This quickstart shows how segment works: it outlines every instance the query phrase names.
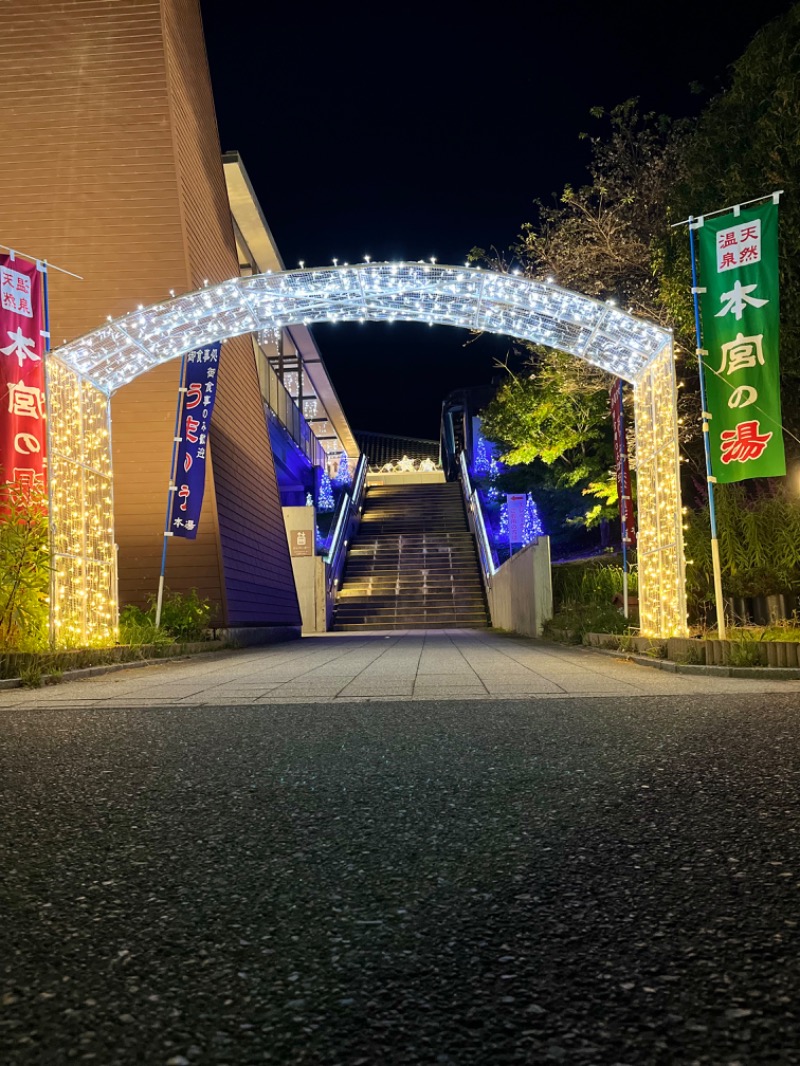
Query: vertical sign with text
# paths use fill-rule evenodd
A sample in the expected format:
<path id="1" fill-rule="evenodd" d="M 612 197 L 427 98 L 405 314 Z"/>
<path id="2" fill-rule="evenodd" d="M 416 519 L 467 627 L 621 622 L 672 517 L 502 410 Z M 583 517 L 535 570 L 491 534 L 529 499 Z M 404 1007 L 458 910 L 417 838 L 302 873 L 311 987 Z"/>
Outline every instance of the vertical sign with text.
<path id="1" fill-rule="evenodd" d="M 509 540 L 510 544 L 524 544 L 524 529 L 527 495 L 522 493 L 507 494 L 508 524 Z"/>
<path id="2" fill-rule="evenodd" d="M 779 344 L 778 205 L 771 203 L 762 206 L 707 219 L 699 229 L 703 341 L 705 352 L 707 410 L 709 414 L 709 441 L 712 473 L 718 483 L 729 483 L 756 477 L 780 476 L 786 472 L 781 422 Z"/>
<path id="3" fill-rule="evenodd" d="M 179 441 L 175 474 L 175 490 L 173 494 L 169 528 L 173 535 L 189 539 L 196 539 L 204 492 L 209 431 L 215 399 L 221 342 L 187 353 L 182 407 L 179 423 Z"/>
<path id="4" fill-rule="evenodd" d="M 44 362 L 45 340 L 42 330 L 43 298 L 43 273 L 41 267 L 18 256 L 0 255 L 0 480 L 44 489 L 46 484 L 46 414 Z"/>

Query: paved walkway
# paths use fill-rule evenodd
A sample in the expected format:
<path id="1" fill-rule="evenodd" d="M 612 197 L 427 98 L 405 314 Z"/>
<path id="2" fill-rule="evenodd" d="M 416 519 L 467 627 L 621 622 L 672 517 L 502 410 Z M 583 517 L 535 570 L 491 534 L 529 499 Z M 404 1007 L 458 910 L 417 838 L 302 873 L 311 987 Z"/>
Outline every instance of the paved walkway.
<path id="1" fill-rule="evenodd" d="M 800 682 L 676 675 L 582 648 L 569 648 L 478 630 L 438 630 L 373 633 L 368 635 L 330 634 L 294 642 L 124 670 L 81 681 L 36 690 L 22 689 L 0 692 L 0 707 L 39 706 L 239 705 L 251 704 L 351 702 L 357 700 L 425 700 L 495 698 L 545 698 L 610 696 L 775 693 L 800 695 Z"/>

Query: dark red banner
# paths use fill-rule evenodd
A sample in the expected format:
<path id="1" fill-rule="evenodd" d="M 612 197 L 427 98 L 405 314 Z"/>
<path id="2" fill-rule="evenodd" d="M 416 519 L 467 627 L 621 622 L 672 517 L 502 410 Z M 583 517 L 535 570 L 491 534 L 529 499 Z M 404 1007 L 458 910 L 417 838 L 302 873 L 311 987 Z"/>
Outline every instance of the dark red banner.
<path id="1" fill-rule="evenodd" d="M 611 407 L 614 437 L 614 449 L 617 484 L 623 540 L 628 547 L 635 547 L 636 543 L 635 518 L 631 490 L 630 474 L 622 398 L 623 381 L 619 380 L 611 387 Z"/>
<path id="2" fill-rule="evenodd" d="M 44 359 L 45 345 L 42 333 L 43 299 L 43 274 L 37 265 L 19 257 L 0 255 L 0 481 L 46 488 L 46 416 Z"/>

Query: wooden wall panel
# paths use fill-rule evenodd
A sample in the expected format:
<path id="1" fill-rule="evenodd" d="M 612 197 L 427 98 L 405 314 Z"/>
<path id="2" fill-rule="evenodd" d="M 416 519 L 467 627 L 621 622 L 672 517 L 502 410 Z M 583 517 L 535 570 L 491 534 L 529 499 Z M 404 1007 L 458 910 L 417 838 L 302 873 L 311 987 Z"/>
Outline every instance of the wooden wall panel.
<path id="1" fill-rule="evenodd" d="M 226 342 L 222 352 L 213 425 L 212 445 L 221 551 L 225 576 L 228 616 L 232 624 L 256 623 L 262 619 L 266 607 L 272 621 L 297 625 L 299 614 L 271 450 L 250 337 L 243 337 Z M 238 274 L 238 260 L 213 109 L 210 81 L 206 64 L 196 62 L 205 49 L 195 0 L 173 0 L 165 5 L 165 35 L 187 250 L 191 274 L 197 288 L 208 278 L 212 284 Z"/>
<path id="2" fill-rule="evenodd" d="M 26 176 L 0 198 L 0 240 L 84 275 L 82 282 L 51 272 L 51 329 L 55 345 L 97 327 L 103 321 L 165 298 L 171 288 L 179 293 L 235 275 L 238 269 L 197 0 L 0 0 L 0 64 L 4 85 L 0 127 L 5 172 Z M 211 439 L 213 476 L 207 477 L 206 498 L 197 541 L 170 540 L 168 584 L 179 591 L 195 587 L 218 604 L 218 620 L 234 624 L 300 624 L 268 436 L 261 406 L 250 339 L 242 338 L 224 346 Z M 117 540 L 120 546 L 121 602 L 141 602 L 155 589 L 161 553 L 166 486 L 173 431 L 178 362 L 155 369 L 117 392 L 112 402 Z"/>

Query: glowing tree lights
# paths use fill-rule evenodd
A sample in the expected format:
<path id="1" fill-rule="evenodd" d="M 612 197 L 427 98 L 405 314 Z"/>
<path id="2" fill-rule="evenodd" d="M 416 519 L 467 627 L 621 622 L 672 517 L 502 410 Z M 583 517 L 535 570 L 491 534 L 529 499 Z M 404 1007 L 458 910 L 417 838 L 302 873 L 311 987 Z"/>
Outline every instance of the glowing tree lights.
<path id="1" fill-rule="evenodd" d="M 544 535 L 544 531 L 535 501 L 529 492 L 526 497 L 522 531 L 522 545 L 526 546 Z M 505 498 L 499 507 L 497 519 L 496 532 L 494 537 L 496 546 L 501 549 L 509 546 L 509 521 L 508 504 Z"/>
<path id="2" fill-rule="evenodd" d="M 500 507 L 497 535 L 497 537 L 507 541 L 509 534 L 509 526 L 508 505 L 506 501 L 504 500 Z"/>
<path id="3" fill-rule="evenodd" d="M 491 456 L 483 435 L 479 436 L 475 453 L 474 470 L 475 477 L 483 477 L 489 474 Z"/>
<path id="4" fill-rule="evenodd" d="M 324 469 L 321 474 L 317 505 L 320 512 L 329 512 L 334 510 L 335 506 L 335 502 L 331 480 L 327 472 Z"/>
<path id="5" fill-rule="evenodd" d="M 524 515 L 522 537 L 523 535 L 523 545 L 527 545 L 545 534 L 541 522 L 536 504 L 533 499 L 532 495 L 528 493 L 526 499 Z"/>
<path id="6" fill-rule="evenodd" d="M 642 631 L 649 635 L 683 635 L 686 625 L 674 369 L 670 333 L 613 306 L 569 291 L 551 283 L 467 267 L 444 266 L 434 263 L 367 263 L 239 277 L 131 313 L 59 349 L 56 354 L 106 405 L 110 394 L 149 369 L 216 340 L 258 331 L 274 335 L 286 326 L 324 321 L 416 321 L 503 334 L 565 351 L 635 385 L 639 510 L 639 591 Z M 83 630 L 104 629 L 103 617 L 116 614 L 112 594 L 92 591 L 96 579 L 104 589 L 113 552 L 113 534 L 110 530 L 110 479 L 106 495 L 81 481 L 82 506 L 99 517 L 89 525 L 104 534 L 79 535 L 74 524 L 59 525 L 55 538 L 85 553 L 64 564 L 64 600 L 97 605 L 99 622 L 89 622 L 85 608 Z M 50 431 L 60 436 L 63 453 L 53 459 L 54 477 L 62 480 L 52 491 L 62 507 L 73 506 L 78 463 L 70 455 L 72 427 L 56 428 L 60 415 L 54 413 Z M 108 455 L 108 439 L 103 443 L 89 425 L 80 431 L 93 439 L 95 453 Z M 108 477 L 108 471 L 93 468 L 98 477 Z M 100 553 L 100 561 L 84 552 Z"/>
<path id="7" fill-rule="evenodd" d="M 352 475 L 350 471 L 349 458 L 343 449 L 338 462 L 337 471 L 335 478 L 337 485 L 344 487 L 349 486 L 352 480 Z"/>
<path id="8" fill-rule="evenodd" d="M 488 499 L 495 501 L 499 499 L 500 493 L 496 486 L 496 482 L 497 478 L 501 472 L 501 466 L 492 455 L 489 461 L 488 475 L 489 473 L 490 484 L 486 492 Z"/>

